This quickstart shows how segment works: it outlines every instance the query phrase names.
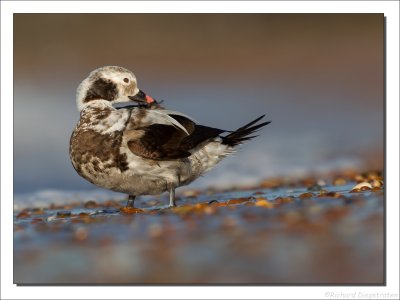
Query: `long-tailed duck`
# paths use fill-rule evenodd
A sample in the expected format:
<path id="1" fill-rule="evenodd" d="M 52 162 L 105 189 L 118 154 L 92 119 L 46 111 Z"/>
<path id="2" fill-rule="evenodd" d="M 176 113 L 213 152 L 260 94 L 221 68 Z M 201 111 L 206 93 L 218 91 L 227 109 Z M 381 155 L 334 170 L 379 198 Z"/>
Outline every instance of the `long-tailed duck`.
<path id="1" fill-rule="evenodd" d="M 175 206 L 175 189 L 190 183 L 213 167 L 224 158 L 233 152 L 237 146 L 254 137 L 252 133 L 271 122 L 258 123 L 264 115 L 232 132 L 196 124 L 194 120 L 181 113 L 151 106 L 157 102 L 138 88 L 135 75 L 124 67 L 108 66 L 94 70 L 77 88 L 77 106 L 80 113 L 80 119 L 71 137 L 69 150 L 72 163 L 79 175 L 98 186 L 130 195 L 127 206 L 133 206 L 135 196 L 157 194 L 169 191 L 169 206 Z M 116 103 L 133 101 L 140 105 L 117 109 L 112 106 Z M 225 131 L 229 134 L 222 136 Z"/>

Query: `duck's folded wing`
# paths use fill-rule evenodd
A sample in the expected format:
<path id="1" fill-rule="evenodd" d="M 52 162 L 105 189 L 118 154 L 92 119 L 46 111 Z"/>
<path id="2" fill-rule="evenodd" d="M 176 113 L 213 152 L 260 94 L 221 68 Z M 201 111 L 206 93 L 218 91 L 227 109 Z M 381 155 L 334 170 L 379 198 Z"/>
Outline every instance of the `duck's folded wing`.
<path id="1" fill-rule="evenodd" d="M 131 152 L 141 157 L 154 160 L 168 160 L 185 158 L 191 156 L 191 150 L 193 150 L 207 141 L 218 136 L 220 134 L 226 131 L 219 129 L 213 128 L 195 124 L 192 120 L 184 116 L 171 113 L 167 115 L 175 120 L 179 125 L 174 122 L 170 124 L 161 124 L 157 123 L 141 127 L 139 126 L 132 130 L 126 130 L 124 133 L 127 139 L 127 145 Z"/>

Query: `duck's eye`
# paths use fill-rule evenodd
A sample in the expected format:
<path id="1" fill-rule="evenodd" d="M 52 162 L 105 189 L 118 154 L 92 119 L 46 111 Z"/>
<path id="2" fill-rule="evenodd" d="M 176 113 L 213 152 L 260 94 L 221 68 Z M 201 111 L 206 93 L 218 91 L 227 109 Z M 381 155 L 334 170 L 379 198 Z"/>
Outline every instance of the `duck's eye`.
<path id="1" fill-rule="evenodd" d="M 124 78 L 123 80 L 125 83 L 129 83 L 129 79 L 128 78 Z"/>

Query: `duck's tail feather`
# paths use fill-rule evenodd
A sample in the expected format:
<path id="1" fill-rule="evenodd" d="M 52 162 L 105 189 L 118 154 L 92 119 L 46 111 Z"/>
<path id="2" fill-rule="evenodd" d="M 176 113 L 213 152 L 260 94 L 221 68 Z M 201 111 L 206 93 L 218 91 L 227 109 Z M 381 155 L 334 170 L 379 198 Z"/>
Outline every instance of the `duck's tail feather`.
<path id="1" fill-rule="evenodd" d="M 234 147 L 241 144 L 246 141 L 251 139 L 257 136 L 258 135 L 251 135 L 261 128 L 272 122 L 270 121 L 265 122 L 257 124 L 255 123 L 259 122 L 263 117 L 264 119 L 265 115 L 262 115 L 262 116 L 241 127 L 224 137 L 220 137 L 222 138 L 222 144 L 228 145 L 229 146 Z"/>

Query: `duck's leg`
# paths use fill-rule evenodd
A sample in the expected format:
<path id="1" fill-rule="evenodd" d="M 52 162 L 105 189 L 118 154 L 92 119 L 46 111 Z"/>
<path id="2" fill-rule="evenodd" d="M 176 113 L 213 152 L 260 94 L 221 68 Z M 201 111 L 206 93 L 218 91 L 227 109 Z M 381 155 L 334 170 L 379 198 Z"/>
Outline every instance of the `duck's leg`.
<path id="1" fill-rule="evenodd" d="M 130 195 L 128 196 L 128 200 L 126 206 L 127 207 L 134 207 L 134 203 L 136 196 L 134 195 Z"/>
<path id="2" fill-rule="evenodd" d="M 169 205 L 170 209 L 172 207 L 176 207 L 175 198 L 175 187 L 174 185 L 170 185 L 169 188 Z"/>

